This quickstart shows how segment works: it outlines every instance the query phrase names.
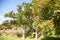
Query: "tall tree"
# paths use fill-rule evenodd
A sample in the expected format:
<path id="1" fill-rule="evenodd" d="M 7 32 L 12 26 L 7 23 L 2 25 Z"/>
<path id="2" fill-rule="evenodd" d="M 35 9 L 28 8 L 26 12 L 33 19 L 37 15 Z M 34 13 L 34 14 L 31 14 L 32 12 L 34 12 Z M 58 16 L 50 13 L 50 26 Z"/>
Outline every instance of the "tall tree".
<path id="1" fill-rule="evenodd" d="M 33 12 L 35 18 L 36 18 L 37 16 L 40 16 L 37 19 L 35 19 L 35 22 L 36 22 L 35 25 L 36 25 L 36 23 L 40 25 L 41 24 L 41 21 L 43 23 L 44 21 L 47 21 L 52 19 L 53 13 L 55 12 L 53 10 L 54 10 L 54 7 L 53 7 L 54 6 L 54 0 L 33 0 L 32 2 L 33 2 L 32 11 Z M 36 30 L 38 25 L 36 26 Z M 44 31 L 46 30 L 44 27 L 43 29 L 45 29 Z M 41 28 L 42 26 L 39 26 Z M 37 32 L 36 32 L 36 35 L 37 35 Z M 36 39 L 37 39 L 37 36 L 36 36 Z M 37 20 L 37 21 L 36 21 Z"/>
<path id="2" fill-rule="evenodd" d="M 17 5 L 18 8 L 17 9 L 18 12 L 16 14 L 12 12 L 14 11 L 8 12 L 6 15 L 5 13 L 5 17 L 13 18 L 15 24 L 16 21 L 17 25 L 18 25 L 22 27 L 23 36 L 22 37 L 23 39 L 21 40 L 25 40 L 25 30 L 26 26 L 29 26 L 31 22 L 31 14 L 30 14 L 32 10 L 31 8 L 32 4 L 30 3 L 24 3 L 21 5 Z M 23 10 L 23 8 L 24 8 L 24 9 Z"/>

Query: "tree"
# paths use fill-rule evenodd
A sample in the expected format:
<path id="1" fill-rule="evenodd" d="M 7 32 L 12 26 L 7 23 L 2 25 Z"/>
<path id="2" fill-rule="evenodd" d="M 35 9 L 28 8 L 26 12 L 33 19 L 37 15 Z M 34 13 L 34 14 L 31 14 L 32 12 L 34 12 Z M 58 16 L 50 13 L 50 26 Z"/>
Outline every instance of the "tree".
<path id="1" fill-rule="evenodd" d="M 11 29 L 11 25 L 9 21 L 8 20 L 4 20 L 6 21 L 3 21 L 2 25 L 1 23 L 2 29 Z"/>
<path id="2" fill-rule="evenodd" d="M 35 30 L 33 31 L 35 32 L 35 36 L 36 40 L 37 40 L 39 34 L 43 35 L 44 37 L 47 36 L 55 35 L 57 32 L 57 35 L 60 31 L 59 32 L 60 27 L 59 22 L 60 24 L 60 13 L 59 15 L 60 11 L 60 7 L 59 4 L 60 6 L 60 1 L 58 0 L 32 0 L 32 3 L 24 3 L 21 5 L 17 5 L 17 13 L 15 13 L 12 11 L 11 11 L 6 14 L 5 13 L 5 17 L 13 18 L 14 19 L 9 22 L 13 25 L 14 23 L 14 25 L 18 25 L 21 26 L 23 34 L 22 33 L 23 37 L 22 36 L 23 40 L 25 39 L 26 35 L 25 36 L 26 32 L 27 27 L 31 28 L 30 29 L 29 33 L 31 31 Z M 52 33 L 53 32 L 55 33 Z M 32 29 L 33 29 L 33 30 L 32 30 Z M 32 33 L 32 32 L 31 32 L 31 33 Z"/>
<path id="3" fill-rule="evenodd" d="M 37 22 L 36 30 L 37 29 L 37 26 L 41 28 L 42 26 L 38 26 L 38 23 L 40 25 L 41 23 L 46 22 L 45 24 L 46 24 L 47 27 L 48 28 L 48 27 L 46 23 L 47 23 L 48 20 L 51 20 L 54 21 L 52 19 L 53 18 L 53 14 L 54 14 L 54 0 L 33 0 L 32 12 L 34 13 L 34 16 L 36 19 L 34 19 L 35 20 L 35 26 Z M 45 29 L 45 27 L 44 28 L 42 28 L 42 30 L 39 31 L 42 32 L 42 30 L 44 30 L 43 32 L 45 32 L 46 30 L 49 30 L 49 29 Z M 44 34 L 47 36 L 46 33 L 41 33 L 43 35 Z M 38 18 L 35 17 L 40 16 Z M 37 36 L 36 36 L 36 39 L 37 39 Z M 55 27 L 53 26 L 53 28 Z M 53 25 L 53 22 L 52 22 Z M 38 20 L 36 21 L 36 20 Z M 44 25 L 44 24 L 43 24 Z M 45 29 L 45 30 L 44 29 Z M 36 32 L 37 33 L 37 32 Z"/>
<path id="4" fill-rule="evenodd" d="M 15 24 L 16 21 L 17 25 L 21 26 L 22 27 L 23 37 L 22 36 L 23 40 L 25 40 L 25 28 L 26 28 L 26 26 L 29 26 L 30 25 L 30 22 L 29 21 L 31 21 L 31 14 L 30 14 L 32 10 L 31 10 L 31 3 L 23 3 L 23 5 L 17 5 L 18 8 L 17 9 L 18 12 L 16 14 L 15 13 L 13 13 L 13 11 L 12 11 L 6 14 L 5 14 L 5 17 L 13 18 Z M 22 7 L 24 7 L 22 8 Z M 23 8 L 24 8 L 24 9 Z M 22 9 L 23 9 L 23 10 Z"/>

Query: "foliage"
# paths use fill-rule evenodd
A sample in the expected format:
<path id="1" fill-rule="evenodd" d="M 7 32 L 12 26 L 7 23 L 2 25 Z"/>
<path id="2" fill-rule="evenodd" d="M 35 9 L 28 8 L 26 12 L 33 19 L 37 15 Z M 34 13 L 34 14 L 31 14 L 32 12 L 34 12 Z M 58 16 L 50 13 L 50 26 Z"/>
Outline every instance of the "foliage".
<path id="1" fill-rule="evenodd" d="M 11 25 L 12 26 L 13 25 L 21 27 L 22 31 L 23 29 L 22 33 L 23 31 L 23 36 L 25 36 L 26 37 L 27 36 L 27 39 L 28 40 L 30 36 L 32 36 L 36 38 L 39 38 L 43 35 L 44 37 L 43 38 L 47 37 L 45 36 L 59 37 L 58 35 L 60 35 L 60 0 L 32 0 L 32 2 L 30 3 L 26 3 L 24 2 L 23 4 L 19 5 L 17 5 L 17 13 L 15 13 L 12 11 L 10 11 L 3 16 L 11 18 L 14 19 L 9 21 L 9 22 L 4 21 L 6 22 L 3 22 L 3 25 Z M 25 34 L 29 34 L 27 35 Z M 32 38 L 32 40 L 33 40 L 33 39 Z M 39 40 L 40 39 L 38 39 L 38 40 Z M 48 40 L 49 40 L 49 39 L 48 38 Z"/>

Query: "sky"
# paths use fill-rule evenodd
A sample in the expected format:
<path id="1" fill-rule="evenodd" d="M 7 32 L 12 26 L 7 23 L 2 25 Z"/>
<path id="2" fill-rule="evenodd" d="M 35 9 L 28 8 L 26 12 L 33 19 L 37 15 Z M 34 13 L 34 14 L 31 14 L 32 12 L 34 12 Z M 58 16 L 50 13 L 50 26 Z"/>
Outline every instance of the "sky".
<path id="1" fill-rule="evenodd" d="M 33 0 L 0 0 L 0 24 L 5 20 L 9 20 L 9 18 L 5 18 L 4 15 L 5 14 L 10 11 L 13 10 L 15 12 L 17 12 L 16 8 L 17 10 L 17 5 L 20 4 L 22 4 L 24 2 L 31 2 Z"/>

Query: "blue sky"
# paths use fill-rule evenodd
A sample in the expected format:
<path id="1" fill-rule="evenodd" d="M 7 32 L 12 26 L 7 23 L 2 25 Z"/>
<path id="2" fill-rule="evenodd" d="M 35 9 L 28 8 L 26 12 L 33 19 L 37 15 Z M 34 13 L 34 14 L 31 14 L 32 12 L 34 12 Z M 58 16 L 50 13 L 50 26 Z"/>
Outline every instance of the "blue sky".
<path id="1" fill-rule="evenodd" d="M 4 18 L 4 14 L 8 12 L 9 11 L 13 10 L 15 13 L 17 10 L 16 11 L 17 7 L 18 4 L 22 4 L 24 2 L 31 2 L 33 0 L 0 0 L 0 24 L 5 20 L 6 20 L 10 18 Z"/>

